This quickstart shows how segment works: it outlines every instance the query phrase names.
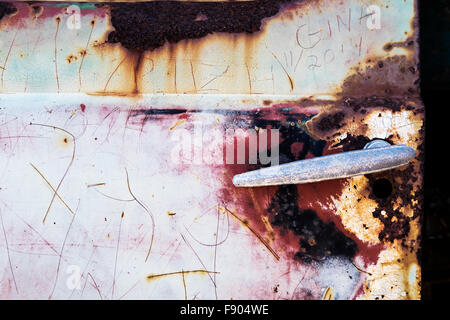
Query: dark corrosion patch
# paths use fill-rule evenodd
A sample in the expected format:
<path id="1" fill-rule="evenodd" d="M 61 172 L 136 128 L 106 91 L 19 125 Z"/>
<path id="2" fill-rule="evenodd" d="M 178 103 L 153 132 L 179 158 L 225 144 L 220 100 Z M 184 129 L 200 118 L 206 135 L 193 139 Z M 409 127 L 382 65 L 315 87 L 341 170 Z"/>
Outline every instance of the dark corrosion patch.
<path id="1" fill-rule="evenodd" d="M 345 118 L 345 113 L 341 112 L 337 112 L 332 114 L 328 114 L 319 120 L 317 124 L 317 128 L 321 131 L 328 131 L 334 129 L 339 129 L 344 125 L 343 122 Z"/>
<path id="2" fill-rule="evenodd" d="M 365 63 L 360 65 L 353 70 L 352 74 L 346 78 L 342 85 L 342 92 L 339 94 L 344 97 L 366 97 L 368 92 L 374 93 L 380 96 L 401 96 L 405 95 L 412 96 L 419 96 L 418 88 L 420 79 L 417 65 L 418 63 L 412 58 L 397 55 L 388 58 L 370 59 Z"/>
<path id="3" fill-rule="evenodd" d="M 234 33 L 253 33 L 261 30 L 262 19 L 277 15 L 283 3 L 294 2 L 290 0 L 256 0 L 241 2 L 189 2 L 167 1 L 156 1 L 135 4 L 125 3 L 116 3 L 110 4 L 111 12 L 111 22 L 115 30 L 109 33 L 107 43 L 121 43 L 125 48 L 139 51 L 152 50 L 162 46 L 167 42 L 175 43 L 184 39 L 199 39 L 215 32 Z"/>
<path id="4" fill-rule="evenodd" d="M 396 169 L 377 174 L 372 174 L 367 176 L 371 190 L 369 197 L 378 203 L 378 208 L 373 213 L 374 217 L 380 219 L 384 225 L 384 229 L 379 236 L 380 240 L 386 240 L 391 241 L 395 239 L 406 239 L 409 233 L 409 221 L 416 218 L 420 211 L 420 201 L 414 203 L 412 200 L 417 198 L 413 196 L 414 192 L 414 187 L 418 180 L 418 176 L 412 163 L 404 169 Z M 392 189 L 388 196 L 383 197 L 374 192 L 377 185 L 380 181 L 387 181 L 392 185 Z M 404 206 L 411 206 L 414 211 L 414 216 L 410 218 L 404 216 L 396 209 L 398 200 Z"/>
<path id="5" fill-rule="evenodd" d="M 410 230 L 410 218 L 405 216 L 398 210 L 393 210 L 385 211 L 380 209 L 376 209 L 373 213 L 374 217 L 379 219 L 384 225 L 384 229 L 380 233 L 378 238 L 382 241 L 392 241 L 395 239 L 401 239 L 405 238 L 408 234 Z"/>
<path id="6" fill-rule="evenodd" d="M 364 175 L 368 180 L 369 198 L 376 201 L 378 206 L 373 212 L 373 216 L 381 221 L 385 227 L 380 233 L 378 238 L 382 241 L 392 241 L 396 239 L 402 240 L 405 246 L 404 240 L 408 237 L 410 229 L 410 221 L 418 217 L 421 211 L 421 201 L 412 201 L 419 200 L 421 190 L 414 191 L 415 186 L 419 178 L 419 174 L 415 169 L 414 164 L 411 164 L 404 168 L 396 169 L 379 173 Z M 334 146 L 341 146 L 344 151 L 358 150 L 363 148 L 371 140 L 364 136 L 355 136 L 349 135 Z M 414 216 L 410 217 L 406 216 L 397 209 L 399 203 L 403 206 L 410 206 L 414 211 Z M 393 145 L 392 136 L 384 140 Z M 420 159 L 422 150 L 418 150 Z"/>
<path id="7" fill-rule="evenodd" d="M 352 97 L 348 97 L 344 99 L 342 103 L 344 107 L 351 108 L 355 112 L 360 112 L 366 108 L 370 109 L 371 108 L 387 108 L 395 112 L 401 111 L 402 107 L 406 108 L 404 99 L 396 98 L 385 96 L 378 96 L 374 95 L 372 96 L 367 96 L 358 98 Z"/>
<path id="8" fill-rule="evenodd" d="M 309 263 L 313 261 L 320 261 L 329 256 L 336 256 L 345 257 L 352 259 L 358 251 L 358 246 L 356 242 L 341 232 L 332 221 L 326 223 L 318 216 L 317 212 L 311 209 L 304 209 L 300 208 L 299 203 L 300 197 L 298 185 L 281 185 L 277 190 L 270 202 L 267 209 L 272 225 L 279 227 L 284 232 L 291 231 L 299 237 L 300 250 L 296 253 L 296 258 L 304 262 Z M 280 158 L 287 162 L 305 159 L 309 153 L 315 157 L 322 156 L 326 145 L 325 140 L 314 140 L 303 131 L 291 126 L 283 128 L 280 133 L 283 140 L 280 144 Z M 338 114 L 329 120 L 335 127 L 344 118 L 344 114 Z M 302 143 L 301 152 L 296 152 L 292 147 L 297 143 Z"/>
<path id="9" fill-rule="evenodd" d="M 355 136 L 350 134 L 346 134 L 348 135 L 338 143 L 333 146 L 334 147 L 342 147 L 342 148 L 344 152 L 363 149 L 365 145 L 371 141 L 368 137 L 361 135 Z"/>
<path id="10" fill-rule="evenodd" d="M 5 2 L 0 2 L 0 22 L 4 16 L 12 14 L 17 12 L 17 9 L 13 4 Z"/>
<path id="11" fill-rule="evenodd" d="M 300 249 L 295 256 L 302 261 L 309 263 L 313 261 L 319 261 L 329 256 L 340 256 L 352 259 L 357 252 L 358 248 L 356 242 L 346 236 L 338 230 L 333 222 L 326 223 L 320 219 L 315 211 L 310 209 L 303 210 L 299 208 L 297 203 L 298 197 L 297 185 L 283 185 L 278 190 L 273 198 L 270 206 L 267 211 L 272 214 L 271 219 L 271 223 L 275 226 L 279 226 L 286 230 L 290 230 L 300 237 Z"/>

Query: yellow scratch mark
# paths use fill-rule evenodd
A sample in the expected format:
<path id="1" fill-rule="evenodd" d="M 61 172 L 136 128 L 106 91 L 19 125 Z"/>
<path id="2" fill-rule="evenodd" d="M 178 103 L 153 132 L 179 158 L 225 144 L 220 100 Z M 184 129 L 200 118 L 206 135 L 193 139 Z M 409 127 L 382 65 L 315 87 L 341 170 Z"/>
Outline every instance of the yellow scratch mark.
<path id="1" fill-rule="evenodd" d="M 240 222 L 255 235 L 260 242 L 264 245 L 275 258 L 278 262 L 280 260 L 280 256 L 276 253 L 274 249 L 272 249 L 265 239 L 259 234 L 249 225 L 248 221 L 246 221 L 236 215 L 236 214 L 225 207 L 224 209 L 228 212 L 235 218 Z"/>
<path id="2" fill-rule="evenodd" d="M 185 279 L 184 273 L 185 274 L 184 270 L 182 270 L 182 279 L 184 290 L 185 301 L 186 299 L 187 301 L 187 289 Z"/>
<path id="3" fill-rule="evenodd" d="M 333 290 L 332 287 L 327 287 L 327 288 L 324 293 L 322 300 L 333 300 L 335 299 L 335 295 Z"/>
<path id="4" fill-rule="evenodd" d="M 252 188 L 248 188 L 248 191 L 250 195 L 254 206 L 259 215 L 260 215 L 263 222 L 265 226 L 267 231 L 269 232 L 270 238 L 268 238 L 268 241 L 273 240 L 274 240 L 274 231 L 268 219 L 264 214 L 264 212 L 261 208 L 258 201 L 257 201 Z"/>
<path id="5" fill-rule="evenodd" d="M 262 220 L 266 228 L 266 229 L 269 233 L 271 241 L 275 239 L 275 234 L 273 229 L 270 223 L 268 218 L 265 216 L 261 216 L 261 220 Z"/>
<path id="6" fill-rule="evenodd" d="M 187 121 L 184 119 L 183 119 L 176 121 L 176 122 L 171 128 L 170 126 L 170 130 L 172 130 L 176 128 L 176 127 L 185 123 Z"/>
<path id="7" fill-rule="evenodd" d="M 178 275 L 182 275 L 184 279 L 184 275 L 189 274 L 196 274 L 194 273 L 203 274 L 216 274 L 220 272 L 218 272 L 210 271 L 202 269 L 199 269 L 197 270 L 179 271 L 166 273 L 156 274 L 151 274 L 146 277 L 147 282 L 148 281 L 155 280 L 155 279 L 167 276 Z"/>
<path id="8" fill-rule="evenodd" d="M 105 183 L 97 183 L 95 184 L 91 184 L 87 185 L 87 188 L 95 187 L 99 186 L 103 186 L 107 184 Z"/>

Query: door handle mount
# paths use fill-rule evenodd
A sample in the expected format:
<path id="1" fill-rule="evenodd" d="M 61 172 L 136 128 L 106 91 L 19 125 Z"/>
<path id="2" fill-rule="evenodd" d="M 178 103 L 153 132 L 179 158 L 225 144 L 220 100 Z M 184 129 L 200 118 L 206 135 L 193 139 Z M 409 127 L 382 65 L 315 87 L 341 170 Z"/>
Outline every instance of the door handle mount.
<path id="1" fill-rule="evenodd" d="M 289 184 L 302 184 L 344 178 L 390 170 L 405 165 L 415 158 L 417 152 L 412 148 L 405 145 L 393 145 L 383 140 L 373 140 L 365 145 L 363 149 L 309 159 L 296 161 L 288 163 L 256 170 L 236 175 L 233 178 L 233 184 L 238 187 L 246 187 L 267 186 Z"/>

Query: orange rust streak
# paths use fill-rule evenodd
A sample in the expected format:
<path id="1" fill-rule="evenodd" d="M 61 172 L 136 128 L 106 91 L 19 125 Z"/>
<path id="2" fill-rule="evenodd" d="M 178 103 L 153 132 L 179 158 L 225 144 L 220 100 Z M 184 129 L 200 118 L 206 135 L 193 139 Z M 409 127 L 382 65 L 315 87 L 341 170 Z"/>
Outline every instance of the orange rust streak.
<path id="1" fill-rule="evenodd" d="M 280 260 L 280 256 L 276 253 L 264 239 L 261 235 L 256 232 L 249 224 L 247 221 L 245 221 L 239 217 L 234 213 L 227 208 L 225 206 L 224 209 L 228 212 L 235 218 L 240 222 L 254 234 L 258 239 L 269 251 L 275 258 L 278 262 Z"/>
<path id="2" fill-rule="evenodd" d="M 180 120 L 178 120 L 171 128 L 170 126 L 170 130 L 172 130 L 176 128 L 176 127 L 185 123 L 187 121 L 184 119 Z"/>
<path id="3" fill-rule="evenodd" d="M 151 274 L 146 277 L 147 280 L 151 280 L 162 277 L 176 275 L 180 274 L 183 276 L 183 280 L 185 274 L 192 274 L 196 273 L 205 274 L 216 274 L 220 272 L 218 272 L 210 271 L 202 269 L 198 269 L 198 270 L 179 271 L 166 273 L 158 274 Z"/>

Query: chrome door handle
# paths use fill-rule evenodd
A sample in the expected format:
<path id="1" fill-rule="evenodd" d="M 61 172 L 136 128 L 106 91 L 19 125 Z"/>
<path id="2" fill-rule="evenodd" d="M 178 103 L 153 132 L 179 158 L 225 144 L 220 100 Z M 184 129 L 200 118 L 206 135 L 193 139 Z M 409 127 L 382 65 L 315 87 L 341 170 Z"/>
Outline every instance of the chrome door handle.
<path id="1" fill-rule="evenodd" d="M 240 187 L 246 187 L 265 186 L 289 184 L 301 184 L 336 179 L 344 178 L 389 170 L 405 165 L 416 156 L 416 151 L 412 148 L 405 145 L 392 145 L 383 140 L 375 140 L 366 144 L 362 150 L 351 151 L 309 159 L 296 161 L 276 166 L 256 170 L 234 176 L 233 181 L 234 185 Z"/>

